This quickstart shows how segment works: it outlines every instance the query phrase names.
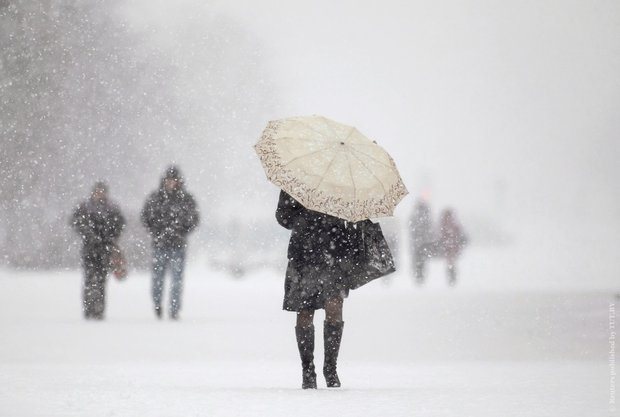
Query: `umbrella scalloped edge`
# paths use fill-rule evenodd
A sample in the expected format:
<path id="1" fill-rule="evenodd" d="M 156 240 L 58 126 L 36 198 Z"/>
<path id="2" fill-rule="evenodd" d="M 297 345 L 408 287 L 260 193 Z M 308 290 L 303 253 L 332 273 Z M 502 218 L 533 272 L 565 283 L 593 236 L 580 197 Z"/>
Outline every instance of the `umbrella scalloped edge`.
<path id="1" fill-rule="evenodd" d="M 381 198 L 358 201 L 346 201 L 341 198 L 327 195 L 321 191 L 311 187 L 297 179 L 293 172 L 282 164 L 277 149 L 275 138 L 280 121 L 271 121 L 263 132 L 260 140 L 254 147 L 260 159 L 268 179 L 273 183 L 296 199 L 306 208 L 344 219 L 348 221 L 355 222 L 371 218 L 392 216 L 395 206 L 409 193 L 399 176 L 397 182 L 389 187 Z M 391 163 L 395 166 L 393 161 L 390 157 Z"/>

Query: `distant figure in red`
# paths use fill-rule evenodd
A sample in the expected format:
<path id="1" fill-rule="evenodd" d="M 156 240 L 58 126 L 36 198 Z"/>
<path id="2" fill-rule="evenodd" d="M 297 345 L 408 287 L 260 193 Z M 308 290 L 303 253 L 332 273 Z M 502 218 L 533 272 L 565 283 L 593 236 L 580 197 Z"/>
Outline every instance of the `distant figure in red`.
<path id="1" fill-rule="evenodd" d="M 451 209 L 445 209 L 442 213 L 440 223 L 440 233 L 438 243 L 438 248 L 441 255 L 445 256 L 447 263 L 448 284 L 452 285 L 456 284 L 456 269 L 455 264 L 458 256 L 468 241 L 460 225 Z"/>

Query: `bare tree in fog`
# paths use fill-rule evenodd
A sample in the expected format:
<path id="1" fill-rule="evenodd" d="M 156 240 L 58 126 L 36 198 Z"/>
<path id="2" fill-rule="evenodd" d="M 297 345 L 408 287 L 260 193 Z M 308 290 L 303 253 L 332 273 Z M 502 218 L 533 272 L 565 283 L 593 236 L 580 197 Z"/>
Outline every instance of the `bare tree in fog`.
<path id="1" fill-rule="evenodd" d="M 0 103 L 2 148 L 0 173 L 1 195 L 5 233 L 4 251 L 10 264 L 26 266 L 48 266 L 66 262 L 68 235 L 65 215 L 79 190 L 89 187 L 85 182 L 97 177 L 104 178 L 114 176 L 120 171 L 133 181 L 140 178 L 141 160 L 148 157 L 148 149 L 144 149 L 141 138 L 146 136 L 153 147 L 166 138 L 154 132 L 166 131 L 166 120 L 157 123 L 142 123 L 154 113 L 166 113 L 171 103 L 163 81 L 174 69 L 154 64 L 156 57 L 138 52 L 142 42 L 116 15 L 110 2 L 68 1 L 45 0 L 40 2 L 6 1 L 0 15 L 2 53 L 0 81 L 2 99 Z M 151 131 L 144 131 L 144 126 L 150 127 Z"/>
<path id="2" fill-rule="evenodd" d="M 241 90 L 243 84 L 229 78 L 236 73 L 226 59 L 227 49 L 234 49 L 236 34 L 225 27 L 206 28 L 197 21 L 185 28 L 197 48 L 190 57 L 175 56 L 154 42 L 147 31 L 136 29 L 119 11 L 120 1 L 48 0 L 37 1 L 3 0 L 0 4 L 0 250 L 5 264 L 26 267 L 49 267 L 72 264 L 76 261 L 74 239 L 67 225 L 67 216 L 78 199 L 83 198 L 96 179 L 107 179 L 111 186 L 111 192 L 122 205 L 133 205 L 137 209 L 147 192 L 157 181 L 160 166 L 192 150 L 196 158 L 208 153 L 236 153 L 225 141 L 222 126 L 232 126 L 226 119 L 241 125 L 239 120 L 231 120 L 245 107 L 257 106 L 251 101 L 258 96 Z M 221 157 L 218 164 L 205 163 L 204 174 L 208 178 L 227 164 Z M 143 233 L 130 213 L 128 236 Z M 191 69 L 192 56 L 201 56 L 198 62 L 209 63 L 207 68 Z M 199 152 L 196 145 L 207 140 L 214 142 Z M 192 70 L 203 75 L 191 86 Z M 247 95 L 247 101 L 242 107 L 236 96 Z"/>

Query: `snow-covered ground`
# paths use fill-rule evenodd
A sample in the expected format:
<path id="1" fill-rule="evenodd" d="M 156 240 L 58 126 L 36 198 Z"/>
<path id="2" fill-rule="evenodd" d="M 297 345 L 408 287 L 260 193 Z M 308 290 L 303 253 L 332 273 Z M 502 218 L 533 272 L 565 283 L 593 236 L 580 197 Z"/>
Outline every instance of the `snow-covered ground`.
<path id="1" fill-rule="evenodd" d="M 327 390 L 321 377 L 318 391 L 303 391 L 294 334 L 294 315 L 280 310 L 282 295 L 282 274 L 264 271 L 236 281 L 222 274 L 194 266 L 187 271 L 185 304 L 180 322 L 156 321 L 150 304 L 148 275 L 134 273 L 124 282 L 109 281 L 107 317 L 104 322 L 85 322 L 81 317 L 79 272 L 43 273 L 0 271 L 0 408 L 0 416 L 12 417 L 29 416 L 134 416 L 340 416 L 574 416 L 578 417 L 615 415 L 610 411 L 609 328 L 609 304 L 616 302 L 611 292 L 591 292 L 536 290 L 502 291 L 460 287 L 446 288 L 439 273 L 424 288 L 414 287 L 405 273 L 395 275 L 390 286 L 378 281 L 351 293 L 345 304 L 345 330 L 339 367 L 343 388 Z M 318 366 L 322 364 L 322 340 L 318 336 Z M 316 324 L 320 332 L 322 317 L 319 313 Z"/>

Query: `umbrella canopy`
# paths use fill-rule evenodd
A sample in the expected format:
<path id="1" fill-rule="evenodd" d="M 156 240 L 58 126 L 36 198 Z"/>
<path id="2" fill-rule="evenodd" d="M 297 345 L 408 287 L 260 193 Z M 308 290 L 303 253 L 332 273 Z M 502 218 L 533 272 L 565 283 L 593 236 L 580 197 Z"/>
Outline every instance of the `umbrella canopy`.
<path id="1" fill-rule="evenodd" d="M 390 155 L 374 141 L 367 138 L 356 129 L 320 116 L 295 117 L 269 122 L 255 148 L 269 180 L 296 199 L 307 208 L 354 222 L 375 217 L 391 216 L 395 207 L 408 192 Z"/>

